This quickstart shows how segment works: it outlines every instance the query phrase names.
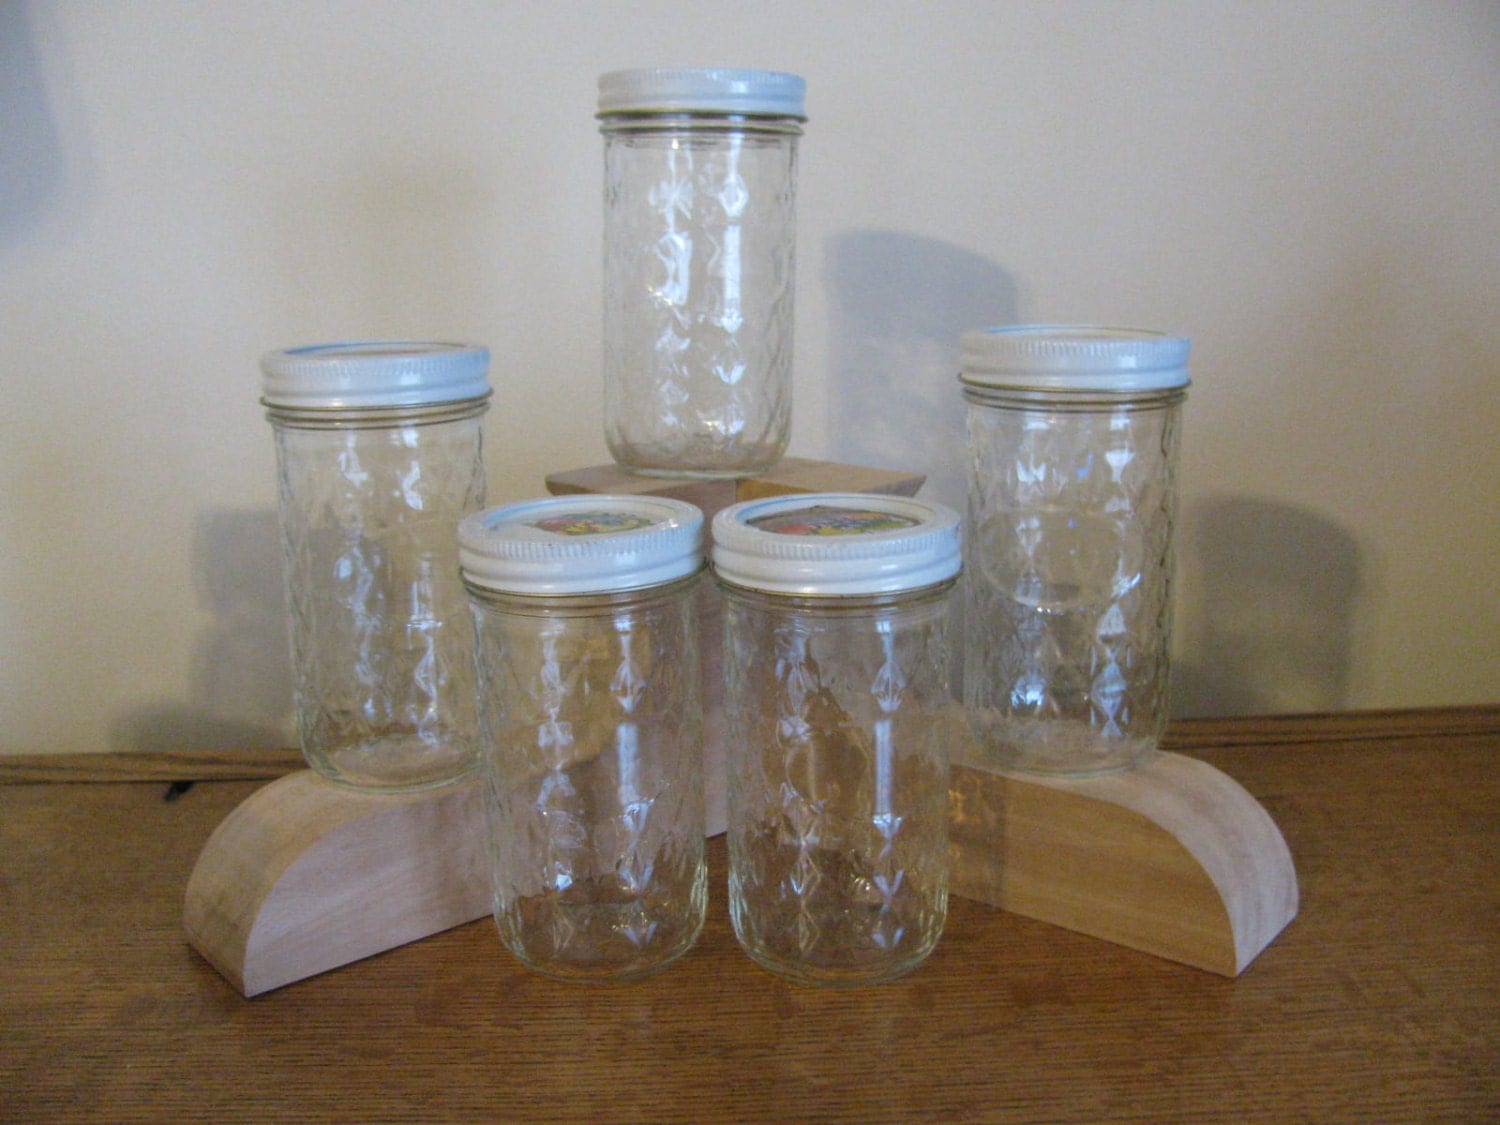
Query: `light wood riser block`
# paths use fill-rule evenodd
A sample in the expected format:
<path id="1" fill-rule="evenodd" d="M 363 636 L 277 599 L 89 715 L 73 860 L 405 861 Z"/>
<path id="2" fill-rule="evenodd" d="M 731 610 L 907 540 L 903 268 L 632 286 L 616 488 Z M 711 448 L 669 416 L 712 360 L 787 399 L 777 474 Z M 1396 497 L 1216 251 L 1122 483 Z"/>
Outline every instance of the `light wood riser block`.
<path id="1" fill-rule="evenodd" d="M 957 764 L 952 773 L 953 822 L 950 843 L 950 892 L 1145 952 L 1231 977 L 1239 975 L 1296 915 L 1299 888 L 1290 852 L 1270 814 L 1233 779 L 1202 761 L 1163 751 L 1131 771 L 1076 780 L 990 770 Z"/>
<path id="2" fill-rule="evenodd" d="M 187 887 L 183 921 L 189 942 L 245 996 L 252 996 L 382 952 L 483 916 L 491 910 L 480 782 L 472 781 L 413 794 L 387 795 L 354 791 L 304 769 L 285 776 L 257 791 L 220 823 L 201 852 Z"/>
<path id="3" fill-rule="evenodd" d="M 1288 851 L 1271 818 L 1240 786 L 1211 766 L 1174 754 L 1162 754 L 1132 773 L 1078 781 L 1056 781 L 954 766 L 951 891 L 1024 915 L 1227 976 L 1240 974 L 1296 914 L 1298 887 Z M 269 784 L 238 807 L 209 838 L 188 885 L 184 922 L 190 943 L 245 996 L 253 996 L 481 917 L 491 912 L 480 783 L 471 782 L 414 795 L 388 796 L 353 792 L 303 770 Z"/>

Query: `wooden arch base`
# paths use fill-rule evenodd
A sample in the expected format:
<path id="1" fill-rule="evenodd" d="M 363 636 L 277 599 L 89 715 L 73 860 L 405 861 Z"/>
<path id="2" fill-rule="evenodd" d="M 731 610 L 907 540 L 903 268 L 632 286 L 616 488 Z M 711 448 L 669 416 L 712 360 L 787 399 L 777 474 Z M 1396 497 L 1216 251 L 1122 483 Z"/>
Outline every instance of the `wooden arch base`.
<path id="1" fill-rule="evenodd" d="M 959 765 L 953 767 L 952 893 L 1224 975 L 1237 976 L 1297 913 L 1297 884 L 1289 852 L 1272 819 L 1239 784 L 1202 762 L 1165 752 L 1132 772 L 1070 782 Z M 184 921 L 190 944 L 248 997 L 479 918 L 491 910 L 480 787 L 472 782 L 411 795 L 390 796 L 353 791 L 302 771 L 267 785 L 231 813 L 208 840 L 189 882 Z M 611 464 L 551 474 L 545 483 L 551 493 L 625 492 L 672 495 L 696 503 L 708 516 L 736 501 L 797 492 L 836 491 L 916 495 L 923 476 L 788 457 L 761 477 L 735 481 L 666 480 L 628 475 Z M 722 833 L 725 823 L 725 743 L 719 699 L 718 602 L 712 595 L 702 605 L 707 834 Z M 967 739 L 954 737 L 956 751 L 968 752 Z"/>
<path id="2" fill-rule="evenodd" d="M 471 781 L 411 794 L 388 795 L 351 790 L 304 769 L 282 777 L 254 793 L 219 824 L 201 852 L 187 887 L 183 922 L 189 942 L 246 997 L 253 996 L 396 947 L 483 916 L 491 910 L 480 783 Z"/>
<path id="3" fill-rule="evenodd" d="M 1212 766 L 1180 754 L 1161 752 L 1131 771 L 1083 779 L 1062 779 L 958 765 L 952 770 L 951 893 L 1229 977 L 1240 974 L 1296 915 L 1298 887 L 1290 852 L 1271 816 L 1239 784 Z"/>
<path id="4" fill-rule="evenodd" d="M 951 889 L 958 895 L 1229 977 L 1241 973 L 1297 913 L 1297 882 L 1286 844 L 1268 814 L 1238 784 L 1210 765 L 1164 752 L 1133 772 L 1073 781 L 954 766 Z M 273 782 L 242 803 L 209 838 L 188 884 L 184 921 L 189 942 L 247 998 L 484 916 L 490 909 L 480 786 L 471 782 L 411 795 L 388 796 L 350 791 L 302 770 Z"/>

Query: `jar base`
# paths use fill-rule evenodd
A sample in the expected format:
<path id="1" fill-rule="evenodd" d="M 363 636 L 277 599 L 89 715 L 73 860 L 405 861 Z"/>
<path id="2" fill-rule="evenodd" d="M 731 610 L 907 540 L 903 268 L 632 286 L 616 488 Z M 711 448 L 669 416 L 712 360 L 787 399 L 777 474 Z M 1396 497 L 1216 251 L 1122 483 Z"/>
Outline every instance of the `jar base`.
<path id="1" fill-rule="evenodd" d="M 623 983 L 653 975 L 683 956 L 696 943 L 706 916 L 706 868 L 700 867 L 681 910 L 654 909 L 639 896 L 613 901 L 584 901 L 565 905 L 556 895 L 536 895 L 514 901 L 494 916 L 500 939 L 508 951 L 531 970 L 562 981 L 599 984 Z"/>
<path id="2" fill-rule="evenodd" d="M 749 947 L 742 942 L 742 950 L 759 966 L 772 974 L 799 984 L 821 987 L 847 988 L 885 984 L 902 978 L 919 968 L 931 954 L 931 948 L 922 951 L 917 955 L 889 965 L 851 970 L 840 970 L 785 961 Z"/>
<path id="3" fill-rule="evenodd" d="M 939 943 L 947 916 L 946 874 L 912 867 L 878 870 L 837 849 L 777 848 L 731 839 L 731 868 L 729 878 L 730 921 L 739 945 L 752 960 L 769 972 L 804 984 L 846 986 L 882 983 L 906 975 L 922 963 Z M 894 900 L 881 904 L 881 889 L 898 888 Z M 753 868 L 746 862 L 747 853 L 761 859 Z M 806 893 L 799 895 L 791 889 L 800 881 Z"/>
<path id="4" fill-rule="evenodd" d="M 394 734 L 365 739 L 337 746 L 326 752 L 310 752 L 304 748 L 303 756 L 309 767 L 324 778 L 343 787 L 364 792 L 393 794 L 418 792 L 443 787 L 466 780 L 476 772 L 477 762 L 471 751 L 452 752 L 442 744 L 434 745 L 411 734 Z"/>
<path id="5" fill-rule="evenodd" d="M 971 711 L 971 726 L 975 742 L 970 765 L 1062 778 L 1081 778 L 1101 776 L 1133 770 L 1149 761 L 1159 748 L 1156 735 L 1112 739 L 1084 720 L 1005 718 L 980 711 Z"/>
<path id="6" fill-rule="evenodd" d="M 637 466 L 620 461 L 616 461 L 620 468 L 633 475 L 666 480 L 740 480 L 753 477 L 769 470 L 776 462 L 742 468 L 725 469 L 667 468 L 653 466 Z"/>
<path id="7" fill-rule="evenodd" d="M 611 455 L 620 468 L 634 475 L 673 480 L 733 480 L 749 478 L 766 472 L 776 465 L 784 453 L 785 442 L 729 450 L 707 441 L 682 447 L 669 448 L 635 445 L 610 445 Z"/>
<path id="8" fill-rule="evenodd" d="M 528 968 L 556 979 L 584 983 L 622 983 L 654 974 L 682 956 L 696 943 L 705 920 L 707 901 L 707 867 L 702 858 L 700 825 L 679 868 L 674 868 L 672 854 L 659 854 L 652 866 L 656 879 L 647 886 L 627 887 L 618 875 L 597 875 L 569 881 L 565 889 L 497 897 L 494 919 L 503 946 Z"/>

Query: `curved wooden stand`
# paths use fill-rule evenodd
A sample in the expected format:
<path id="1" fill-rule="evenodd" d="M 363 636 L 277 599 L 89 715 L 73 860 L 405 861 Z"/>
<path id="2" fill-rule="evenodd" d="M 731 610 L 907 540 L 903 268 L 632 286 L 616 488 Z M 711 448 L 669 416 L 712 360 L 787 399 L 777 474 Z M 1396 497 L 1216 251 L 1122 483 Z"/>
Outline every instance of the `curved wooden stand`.
<path id="1" fill-rule="evenodd" d="M 245 996 L 252 996 L 473 920 L 491 911 L 480 783 L 469 782 L 408 795 L 385 795 L 349 790 L 304 769 L 274 781 L 249 797 L 220 824 L 202 850 L 187 887 L 183 921 L 190 943 Z"/>
<path id="2" fill-rule="evenodd" d="M 1209 765 L 1177 754 L 1161 753 L 1136 771 L 1084 780 L 1053 779 L 956 765 L 952 774 L 951 892 L 1010 911 L 1230 977 L 1240 974 L 1296 914 L 1298 891 L 1290 854 L 1274 821 L 1240 785 Z M 412 795 L 384 796 L 347 790 L 305 770 L 281 778 L 252 795 L 218 826 L 201 853 L 187 888 L 184 923 L 190 943 L 245 996 L 252 996 L 479 918 L 491 910 L 480 785 L 477 781 Z"/>
<path id="3" fill-rule="evenodd" d="M 1237 783 L 1211 765 L 1164 751 L 1133 771 L 1085 779 L 1061 779 L 960 765 L 954 767 L 950 886 L 952 893 L 1229 977 L 1240 974 L 1296 915 L 1299 891 L 1290 852 L 1271 816 Z"/>
<path id="4" fill-rule="evenodd" d="M 960 765 L 953 767 L 952 893 L 1228 976 L 1239 974 L 1297 913 L 1297 882 L 1285 841 L 1265 810 L 1240 785 L 1203 762 L 1164 752 L 1133 772 L 1083 780 L 1057 780 Z M 247 997 L 476 919 L 491 910 L 480 787 L 474 782 L 404 797 L 353 792 L 302 770 L 266 786 L 234 811 L 208 840 L 189 883 L 184 922 L 190 942 Z M 789 493 L 831 490 L 915 495 L 923 476 L 788 458 L 762 477 L 739 481 L 663 481 L 601 466 L 550 475 L 546 485 L 551 493 L 622 492 L 671 494 L 697 503 L 708 515 L 737 500 Z M 725 738 L 719 701 L 719 604 L 710 590 L 703 607 L 706 806 L 709 836 L 725 827 Z"/>

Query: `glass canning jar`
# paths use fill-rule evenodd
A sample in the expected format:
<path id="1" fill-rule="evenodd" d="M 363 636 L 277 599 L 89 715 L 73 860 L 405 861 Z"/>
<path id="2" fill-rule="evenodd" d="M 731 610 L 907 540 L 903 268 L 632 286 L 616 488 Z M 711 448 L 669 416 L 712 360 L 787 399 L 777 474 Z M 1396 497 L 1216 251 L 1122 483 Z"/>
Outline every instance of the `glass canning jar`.
<path id="1" fill-rule="evenodd" d="M 779 459 L 787 446 L 791 421 L 796 167 L 805 83 L 795 75 L 750 70 L 658 68 L 610 72 L 599 79 L 598 117 L 604 140 L 604 411 L 607 446 L 622 468 L 656 476 L 741 477 L 764 470 Z"/>
<path id="2" fill-rule="evenodd" d="M 870 984 L 899 976 L 925 960 L 940 938 L 946 917 L 949 804 L 947 629 L 949 595 L 960 565 L 959 516 L 946 508 L 897 497 L 848 494 L 805 494 L 744 502 L 721 511 L 713 523 L 713 561 L 725 599 L 725 723 L 729 734 L 729 903 L 735 934 L 752 959 L 778 974 L 813 983 Z"/>
<path id="3" fill-rule="evenodd" d="M 1020 326 L 970 333 L 963 336 L 963 381 L 970 453 L 965 583 L 964 700 L 984 763 L 1052 774 L 1088 775 L 1131 767 L 1154 751 L 1167 719 L 1173 549 L 1181 404 L 1186 396 L 1188 340 L 1151 331 L 1092 327 Z"/>
<path id="4" fill-rule="evenodd" d="M 302 751 L 310 767 L 334 781 L 369 789 L 418 789 L 455 780 L 472 770 L 474 714 L 471 632 L 457 570 L 456 528 L 462 516 L 483 506 L 485 487 L 481 423 L 490 393 L 487 349 L 470 345 L 402 341 L 318 345 L 273 352 L 262 358 L 263 401 L 276 438 L 280 519 L 289 602 L 297 720 Z"/>
<path id="5" fill-rule="evenodd" d="M 696 588 L 703 566 L 703 514 L 691 504 L 662 498 L 583 495 L 547 499 L 496 508 L 470 517 L 460 526 L 461 560 L 477 638 L 480 743 L 495 916 L 502 941 L 523 963 L 555 977 L 585 981 L 624 980 L 660 969 L 694 945 L 707 905 Z"/>

